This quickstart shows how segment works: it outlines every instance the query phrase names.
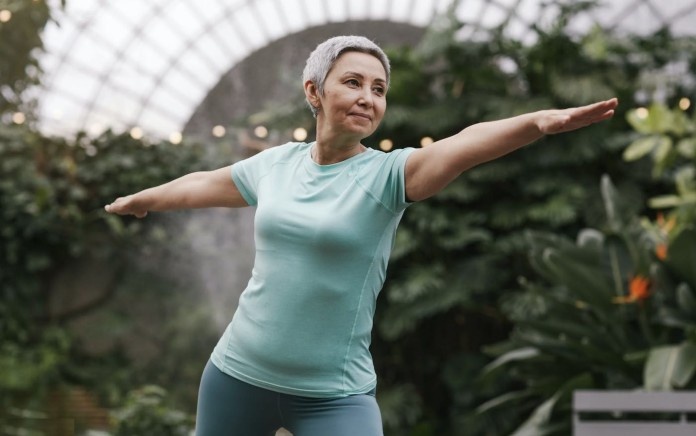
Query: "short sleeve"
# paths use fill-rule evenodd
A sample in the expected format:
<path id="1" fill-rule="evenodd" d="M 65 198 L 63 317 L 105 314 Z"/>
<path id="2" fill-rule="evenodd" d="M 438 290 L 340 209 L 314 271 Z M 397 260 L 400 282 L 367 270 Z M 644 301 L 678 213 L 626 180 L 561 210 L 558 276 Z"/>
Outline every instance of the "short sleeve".
<path id="1" fill-rule="evenodd" d="M 405 177 L 405 169 L 406 161 L 415 148 L 404 148 L 395 150 L 384 154 L 381 158 L 373 161 L 368 169 L 364 174 L 367 185 L 366 187 L 386 208 L 395 213 L 400 213 L 411 204 L 406 198 Z"/>
<path id="2" fill-rule="evenodd" d="M 260 180 L 266 172 L 268 165 L 269 149 L 233 164 L 231 168 L 231 176 L 237 188 L 244 199 L 250 206 L 255 206 L 258 202 L 258 188 Z"/>

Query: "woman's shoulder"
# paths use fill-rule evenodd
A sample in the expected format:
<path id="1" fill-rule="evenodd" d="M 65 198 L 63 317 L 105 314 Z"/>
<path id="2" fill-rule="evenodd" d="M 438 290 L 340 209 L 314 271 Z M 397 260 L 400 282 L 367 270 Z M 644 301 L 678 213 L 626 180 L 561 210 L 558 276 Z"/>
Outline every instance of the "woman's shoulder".
<path id="1" fill-rule="evenodd" d="M 298 142 L 289 142 L 284 144 L 273 146 L 263 150 L 249 158 L 260 162 L 263 161 L 269 163 L 275 163 L 285 161 L 302 155 L 308 149 L 311 144 Z"/>
<path id="2" fill-rule="evenodd" d="M 371 167 L 388 165 L 392 165 L 398 162 L 404 161 L 413 150 L 412 148 L 403 148 L 386 152 L 381 150 L 373 149 L 369 149 L 367 150 L 369 154 L 366 159 L 363 160 L 359 163 L 364 167 Z"/>
<path id="3" fill-rule="evenodd" d="M 289 142 L 283 144 L 271 147 L 263 151 L 262 153 L 266 153 L 269 158 L 271 157 L 278 160 L 281 160 L 294 157 L 303 155 L 308 150 L 312 143 L 296 142 Z"/>

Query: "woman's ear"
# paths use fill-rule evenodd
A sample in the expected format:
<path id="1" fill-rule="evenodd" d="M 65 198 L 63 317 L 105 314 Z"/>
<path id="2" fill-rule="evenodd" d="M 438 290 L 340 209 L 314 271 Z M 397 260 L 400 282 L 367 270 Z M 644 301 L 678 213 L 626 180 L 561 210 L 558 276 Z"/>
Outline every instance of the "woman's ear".
<path id="1" fill-rule="evenodd" d="M 319 91 L 317 87 L 313 81 L 308 80 L 304 84 L 304 88 L 306 97 L 310 104 L 316 108 L 320 108 L 321 104 L 319 96 Z"/>

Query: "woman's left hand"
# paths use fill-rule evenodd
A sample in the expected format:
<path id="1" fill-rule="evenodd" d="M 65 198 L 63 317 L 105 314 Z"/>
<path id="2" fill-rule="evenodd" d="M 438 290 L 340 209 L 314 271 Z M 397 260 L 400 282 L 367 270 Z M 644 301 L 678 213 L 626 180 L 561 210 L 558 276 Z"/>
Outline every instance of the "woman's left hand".
<path id="1" fill-rule="evenodd" d="M 535 121 L 540 132 L 545 135 L 566 132 L 578 129 L 611 118 L 614 114 L 614 110 L 618 104 L 617 98 L 612 99 L 592 104 L 585 106 L 560 110 L 544 110 L 536 113 L 539 115 Z"/>

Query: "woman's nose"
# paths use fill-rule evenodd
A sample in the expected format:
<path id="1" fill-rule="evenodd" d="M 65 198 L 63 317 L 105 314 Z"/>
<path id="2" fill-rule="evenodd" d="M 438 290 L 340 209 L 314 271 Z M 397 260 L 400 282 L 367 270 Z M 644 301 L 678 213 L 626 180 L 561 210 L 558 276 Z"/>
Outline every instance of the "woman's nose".
<path id="1" fill-rule="evenodd" d="M 364 106 L 371 107 L 373 103 L 372 96 L 372 95 L 369 89 L 367 90 L 363 90 L 360 95 L 358 99 L 358 104 L 362 106 Z"/>

